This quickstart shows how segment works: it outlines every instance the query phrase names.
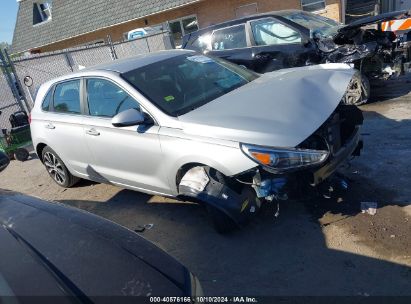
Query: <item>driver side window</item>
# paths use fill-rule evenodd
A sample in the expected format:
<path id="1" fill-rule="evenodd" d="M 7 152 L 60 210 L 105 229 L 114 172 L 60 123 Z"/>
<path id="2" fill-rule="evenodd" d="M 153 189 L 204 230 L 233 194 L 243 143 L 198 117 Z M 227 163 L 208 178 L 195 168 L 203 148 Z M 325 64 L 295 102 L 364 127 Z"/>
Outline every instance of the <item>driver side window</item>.
<path id="1" fill-rule="evenodd" d="M 254 38 L 256 45 L 260 46 L 267 45 L 279 45 L 297 43 L 302 43 L 302 38 L 300 33 L 285 25 L 271 18 L 266 18 L 251 22 L 251 27 Z"/>
<path id="2" fill-rule="evenodd" d="M 86 79 L 87 95 L 87 99 L 90 116 L 106 117 L 111 118 L 119 113 L 132 108 L 139 110 L 141 109 L 137 101 L 129 95 L 122 89 L 118 86 L 107 80 L 95 78 L 97 79 Z"/>

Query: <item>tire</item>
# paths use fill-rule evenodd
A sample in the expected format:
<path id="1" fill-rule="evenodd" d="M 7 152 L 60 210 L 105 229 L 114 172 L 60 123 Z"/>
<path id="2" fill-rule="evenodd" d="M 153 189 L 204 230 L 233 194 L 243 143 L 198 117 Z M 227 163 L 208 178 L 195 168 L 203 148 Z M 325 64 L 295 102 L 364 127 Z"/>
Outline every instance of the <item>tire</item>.
<path id="1" fill-rule="evenodd" d="M 22 148 L 18 148 L 14 153 L 14 159 L 15 159 L 22 162 L 26 161 L 29 157 L 29 153 L 26 149 Z"/>
<path id="2" fill-rule="evenodd" d="M 71 174 L 67 168 L 64 163 L 56 153 L 55 151 L 50 148 L 51 147 L 46 146 L 42 152 L 42 159 L 47 171 L 52 179 L 60 186 L 66 188 L 70 188 L 80 180 L 80 178 L 76 177 Z"/>
<path id="3" fill-rule="evenodd" d="M 365 75 L 360 73 L 361 72 L 356 72 L 351 80 L 344 98 L 344 103 L 346 104 L 359 106 L 368 102 L 370 95 L 370 84 L 369 80 Z"/>

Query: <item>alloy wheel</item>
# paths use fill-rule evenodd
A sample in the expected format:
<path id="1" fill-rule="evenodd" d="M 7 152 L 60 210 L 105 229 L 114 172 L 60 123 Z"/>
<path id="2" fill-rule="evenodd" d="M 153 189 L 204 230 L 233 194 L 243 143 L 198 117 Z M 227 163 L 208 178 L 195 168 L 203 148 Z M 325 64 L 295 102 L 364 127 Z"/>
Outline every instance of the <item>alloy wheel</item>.
<path id="1" fill-rule="evenodd" d="M 59 184 L 61 185 L 65 183 L 66 179 L 66 175 L 64 171 L 62 163 L 61 163 L 55 155 L 47 151 L 44 155 L 44 164 L 51 177 Z"/>

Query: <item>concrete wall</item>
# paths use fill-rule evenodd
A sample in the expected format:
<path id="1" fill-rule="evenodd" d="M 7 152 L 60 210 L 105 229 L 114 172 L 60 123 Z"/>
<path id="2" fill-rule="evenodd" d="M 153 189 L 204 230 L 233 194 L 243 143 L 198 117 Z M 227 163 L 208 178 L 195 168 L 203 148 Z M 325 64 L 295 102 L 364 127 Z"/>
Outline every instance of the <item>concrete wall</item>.
<path id="1" fill-rule="evenodd" d="M 299 0 L 212 0 L 205 0 L 200 2 L 173 10 L 146 17 L 146 18 L 131 21 L 104 29 L 97 30 L 93 32 L 59 42 L 40 48 L 39 51 L 45 52 L 63 49 L 87 43 L 98 40 L 105 40 L 109 34 L 113 41 L 122 41 L 124 33 L 136 28 L 159 24 L 168 21 L 191 15 L 197 15 L 200 28 L 232 19 L 236 17 L 235 12 L 236 8 L 248 4 L 257 3 L 259 13 L 267 12 L 275 10 L 292 9 L 301 9 L 301 1 Z M 326 0 L 327 5 L 325 10 L 320 12 L 320 14 L 341 22 L 340 0 Z"/>

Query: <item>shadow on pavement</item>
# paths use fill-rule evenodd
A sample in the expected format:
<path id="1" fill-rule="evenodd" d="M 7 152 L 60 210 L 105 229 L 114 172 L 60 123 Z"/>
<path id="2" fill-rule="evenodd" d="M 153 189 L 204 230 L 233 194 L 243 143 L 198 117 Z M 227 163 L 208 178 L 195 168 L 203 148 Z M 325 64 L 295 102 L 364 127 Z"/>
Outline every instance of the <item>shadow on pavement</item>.
<path id="1" fill-rule="evenodd" d="M 265 296 L 269 295 L 284 296 L 297 295 L 330 296 L 334 295 L 371 296 L 381 295 L 390 296 L 411 295 L 411 267 L 387 260 L 406 261 L 410 265 L 411 217 L 395 202 L 401 190 L 380 179 L 376 180 L 368 176 L 372 170 L 381 170 L 382 164 L 377 162 L 380 156 L 372 147 L 367 149 L 367 138 L 363 159 L 342 170 L 349 181 L 348 191 L 335 191 L 330 199 L 318 197 L 299 202 L 285 202 L 281 204 L 279 218 L 274 218 L 275 206 L 267 205 L 256 220 L 241 230 L 227 235 L 219 235 L 213 229 L 202 206 L 180 202 L 170 202 L 164 199 L 127 190 L 123 190 L 104 203 L 90 201 L 68 200 L 59 201 L 69 205 L 84 209 L 114 221 L 131 229 L 151 223 L 155 226 L 140 234 L 159 245 L 177 258 L 199 277 L 207 295 L 236 295 Z M 361 214 L 360 205 L 362 201 L 378 201 L 377 215 Z M 393 121 L 380 115 L 381 124 L 390 123 L 399 126 L 410 121 Z M 350 244 L 349 252 L 333 249 L 342 244 Z M 411 146 L 409 140 L 397 152 Z M 387 174 L 386 179 L 396 178 Z"/>

